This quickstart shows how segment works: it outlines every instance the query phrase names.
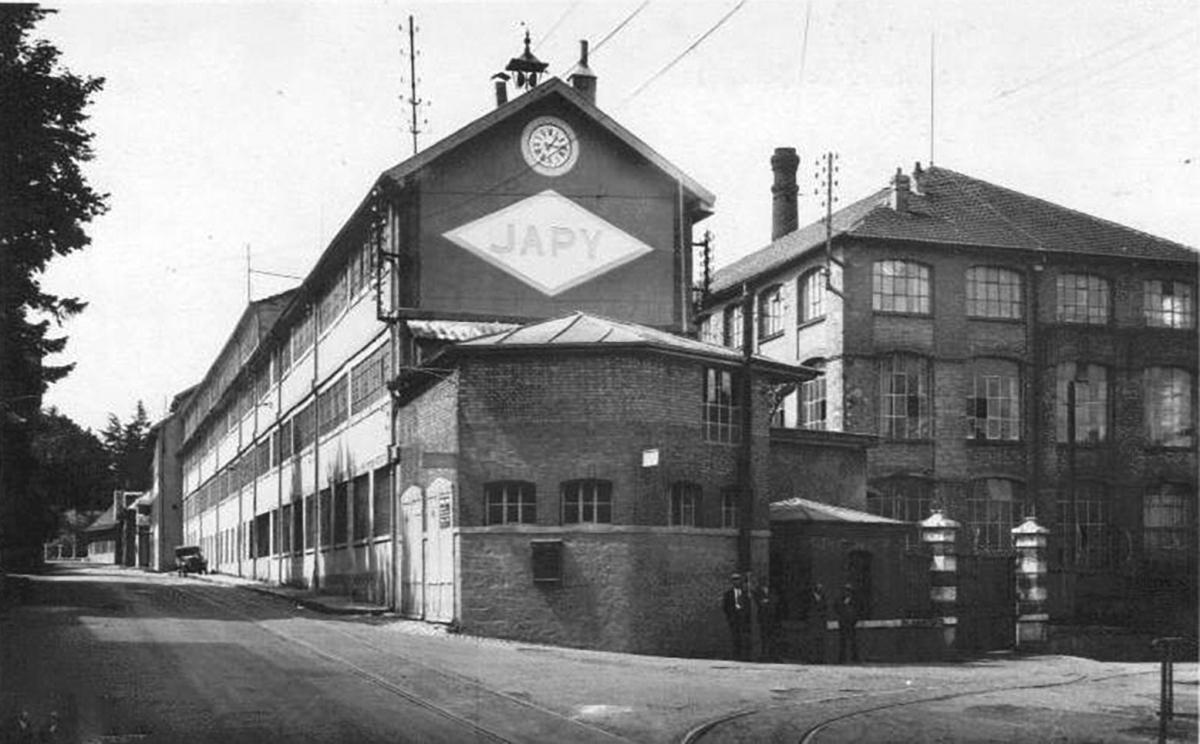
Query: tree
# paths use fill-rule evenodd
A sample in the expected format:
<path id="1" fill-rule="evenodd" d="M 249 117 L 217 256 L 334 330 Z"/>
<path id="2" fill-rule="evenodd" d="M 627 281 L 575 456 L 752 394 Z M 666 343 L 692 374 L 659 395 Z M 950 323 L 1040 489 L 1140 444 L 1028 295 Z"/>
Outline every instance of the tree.
<path id="1" fill-rule="evenodd" d="M 93 134 L 85 129 L 85 110 L 104 83 L 102 78 L 80 77 L 59 67 L 59 51 L 47 41 L 28 38 L 33 29 L 50 11 L 31 5 L 0 5 L 0 564 L 36 560 L 44 511 L 28 487 L 34 464 L 31 449 L 33 430 L 47 385 L 67 375 L 71 366 L 46 364 L 47 356 L 64 350 L 66 337 L 49 335 L 52 322 L 59 323 L 82 310 L 86 304 L 75 297 L 61 297 L 45 292 L 39 279 L 51 259 L 78 251 L 90 242 L 83 225 L 105 211 L 106 196 L 93 191 L 82 174 L 80 164 L 90 159 Z"/>
<path id="2" fill-rule="evenodd" d="M 154 443 L 151 433 L 151 425 L 142 401 L 138 400 L 133 418 L 123 425 L 113 413 L 108 414 L 108 422 L 101 435 L 104 446 L 108 453 L 114 488 L 125 490 L 140 491 L 147 490 L 151 487 Z"/>
<path id="3" fill-rule="evenodd" d="M 113 460 L 110 452 L 96 435 L 52 407 L 41 414 L 31 445 L 36 467 L 30 479 L 29 490 L 40 503 L 56 511 L 71 509 L 82 511 L 103 509 L 111 502 L 114 485 L 114 473 L 110 465 Z"/>

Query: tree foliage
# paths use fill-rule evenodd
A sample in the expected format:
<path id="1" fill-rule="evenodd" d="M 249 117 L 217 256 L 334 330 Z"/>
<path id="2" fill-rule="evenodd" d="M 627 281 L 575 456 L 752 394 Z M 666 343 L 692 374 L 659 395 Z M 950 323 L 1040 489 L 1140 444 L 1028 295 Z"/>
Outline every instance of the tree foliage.
<path id="1" fill-rule="evenodd" d="M 32 452 L 36 465 L 28 488 L 39 502 L 56 510 L 71 509 L 81 511 L 104 509 L 111 501 L 114 487 L 113 454 L 92 431 L 85 429 L 52 407 L 42 413 L 32 440 Z"/>
<path id="2" fill-rule="evenodd" d="M 106 196 L 92 190 L 79 167 L 92 157 L 92 134 L 85 127 L 86 109 L 103 84 L 103 78 L 80 77 L 59 66 L 59 50 L 47 41 L 29 38 L 36 24 L 51 12 L 33 5 L 0 5 L 0 564 L 13 549 L 37 544 L 43 509 L 28 488 L 34 465 L 31 448 L 33 431 L 47 385 L 69 373 L 71 366 L 46 364 L 47 356 L 64 350 L 65 336 L 51 336 L 51 325 L 81 311 L 85 304 L 76 297 L 60 297 L 43 290 L 40 277 L 53 257 L 67 255 L 85 247 L 90 242 L 83 225 L 104 212 Z"/>
<path id="3" fill-rule="evenodd" d="M 114 487 L 124 490 L 141 491 L 151 488 L 154 443 L 151 433 L 151 425 L 142 401 L 138 400 L 134 416 L 124 424 L 111 412 L 108 417 L 108 422 L 101 436 L 110 460 Z"/>

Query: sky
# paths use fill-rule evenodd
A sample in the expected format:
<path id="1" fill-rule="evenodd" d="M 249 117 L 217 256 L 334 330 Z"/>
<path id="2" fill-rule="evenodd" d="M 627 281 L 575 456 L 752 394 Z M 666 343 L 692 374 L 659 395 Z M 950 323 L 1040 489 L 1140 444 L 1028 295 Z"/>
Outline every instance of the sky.
<path id="1" fill-rule="evenodd" d="M 382 171 L 412 155 L 407 22 L 415 17 L 421 149 L 443 138 L 494 107 L 491 76 L 520 52 L 524 30 L 552 74 L 565 74 L 578 58 L 579 39 L 590 39 L 600 107 L 716 195 L 716 214 L 701 225 L 714 232 L 718 267 L 768 244 L 770 236 L 770 157 L 775 147 L 794 146 L 800 154 L 800 224 L 821 216 L 812 178 L 817 159 L 830 150 L 840 157 L 839 201 L 847 204 L 886 184 L 895 169 L 929 162 L 1196 247 L 1200 236 L 1200 5 L 1191 0 L 966 0 L 962 1 L 772 0 L 481 3 L 479 2 L 253 2 L 65 3 L 35 31 L 59 47 L 67 69 L 107 79 L 90 110 L 95 156 L 84 168 L 93 188 L 110 194 L 110 211 L 90 224 L 91 247 L 53 262 L 42 280 L 49 291 L 88 300 L 87 309 L 60 329 L 71 339 L 55 363 L 75 362 L 73 374 L 52 386 L 44 400 L 86 427 L 101 429 L 109 413 L 128 420 L 140 399 L 157 420 L 174 394 L 202 379 L 248 302 L 292 287 L 305 275 Z"/>

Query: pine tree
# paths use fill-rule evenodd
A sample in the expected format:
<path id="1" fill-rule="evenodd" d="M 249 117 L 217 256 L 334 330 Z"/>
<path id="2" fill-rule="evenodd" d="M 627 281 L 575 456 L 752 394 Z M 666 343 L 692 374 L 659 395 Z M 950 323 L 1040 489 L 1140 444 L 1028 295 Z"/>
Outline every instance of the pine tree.
<path id="1" fill-rule="evenodd" d="M 47 356 L 64 350 L 65 336 L 50 336 L 51 326 L 81 311 L 86 304 L 77 298 L 56 296 L 43 290 L 40 278 L 50 260 L 80 250 L 91 242 L 82 226 L 105 211 L 105 196 L 90 189 L 79 165 L 91 158 L 92 134 L 85 129 L 85 110 L 103 84 L 103 78 L 80 77 L 59 67 L 59 50 L 45 40 L 30 40 L 32 28 L 51 11 L 32 5 L 0 5 L 0 565 L 36 560 L 45 522 L 44 509 L 28 486 L 35 463 L 31 451 L 32 435 L 46 387 L 70 372 L 70 365 L 47 365 Z"/>

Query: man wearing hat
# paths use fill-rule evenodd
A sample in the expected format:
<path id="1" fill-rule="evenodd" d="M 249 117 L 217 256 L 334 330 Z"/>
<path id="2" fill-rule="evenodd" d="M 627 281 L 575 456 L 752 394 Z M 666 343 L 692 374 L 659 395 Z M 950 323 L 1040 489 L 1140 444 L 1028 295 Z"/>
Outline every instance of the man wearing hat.
<path id="1" fill-rule="evenodd" d="M 750 604 L 751 600 L 747 587 L 745 578 L 740 572 L 731 574 L 731 586 L 723 595 L 723 610 L 730 628 L 732 638 L 734 659 L 744 659 L 746 654 L 748 645 L 747 638 L 750 627 L 751 613 Z"/>

